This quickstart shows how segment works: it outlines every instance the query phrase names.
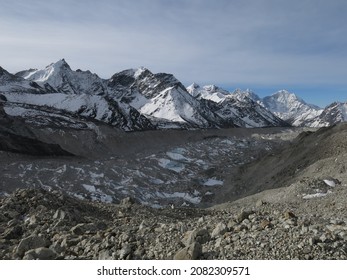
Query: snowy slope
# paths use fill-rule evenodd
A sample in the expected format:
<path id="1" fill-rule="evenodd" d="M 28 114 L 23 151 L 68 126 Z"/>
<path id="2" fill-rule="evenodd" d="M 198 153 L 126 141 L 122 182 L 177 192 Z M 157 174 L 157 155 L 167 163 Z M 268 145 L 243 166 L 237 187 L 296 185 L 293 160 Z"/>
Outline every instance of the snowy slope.
<path id="1" fill-rule="evenodd" d="M 225 90 L 214 85 L 212 85 L 201 87 L 196 84 L 193 84 L 187 88 L 191 95 L 199 99 L 211 101 L 216 104 L 211 105 L 211 109 L 219 116 L 223 119 L 229 122 L 232 122 L 236 125 L 242 127 L 256 127 L 279 126 L 286 126 L 288 125 L 256 102 L 261 99 L 250 90 L 242 91 L 238 89 L 232 93 Z"/>
<path id="2" fill-rule="evenodd" d="M 258 103 L 262 102 L 261 101 L 261 98 L 252 91 L 253 90 L 248 89 L 244 90 L 244 91 L 240 89 L 236 89 L 232 94 L 240 100 L 241 100 L 245 97 L 249 98 Z"/>
<path id="3" fill-rule="evenodd" d="M 15 75 L 20 76 L 29 81 L 35 82 L 43 87 L 52 87 L 56 92 L 60 92 L 72 94 L 104 94 L 106 89 L 104 81 L 95 74 L 93 74 L 89 71 L 80 71 L 82 70 L 73 71 L 64 59 L 63 59 L 49 65 L 45 69 L 37 70 L 29 70 L 20 72 Z"/>
<path id="4" fill-rule="evenodd" d="M 229 92 L 225 90 L 214 85 L 207 85 L 202 87 L 202 88 L 198 85 L 194 83 L 193 84 L 187 87 L 187 91 L 194 97 L 198 99 L 201 99 L 210 100 L 216 103 L 219 103 L 223 101 L 226 97 L 226 96 L 230 94 Z"/>
<path id="5" fill-rule="evenodd" d="M 138 110 L 142 114 L 147 117 L 161 128 L 198 128 L 234 126 L 232 122 L 228 123 L 212 112 L 208 106 L 191 95 L 187 91 L 180 81 L 177 80 L 173 75 L 164 73 L 153 74 L 146 68 L 126 70 L 116 74 L 110 79 L 108 86 L 113 94 L 119 102 L 126 103 Z"/>
<path id="6" fill-rule="evenodd" d="M 290 123 L 295 126 L 300 126 L 308 121 L 313 119 L 322 113 L 323 110 L 316 106 L 307 103 L 296 95 L 285 90 L 282 90 L 272 95 L 264 98 L 261 102 L 262 105 L 273 113 L 280 118 Z"/>
<path id="7" fill-rule="evenodd" d="M 325 125 L 346 120 L 344 106 L 331 105 L 325 113 L 319 107 L 308 104 L 294 94 L 284 90 L 262 99 L 250 90 L 237 90 L 230 92 L 214 85 L 201 87 L 195 83 L 186 88 L 172 74 L 160 73 L 155 74 L 143 67 L 125 70 L 115 74 L 109 79 L 102 79 L 89 71 L 72 70 L 65 60 L 63 59 L 49 65 L 43 69 L 30 69 L 19 72 L 15 75 L 9 73 L 0 66 L 0 91 L 8 99 L 3 106 L 7 114 L 15 116 L 30 116 L 31 120 L 39 122 L 43 115 L 49 120 L 50 115 L 61 119 L 72 118 L 86 118 L 90 120 L 101 121 L 126 131 L 165 128 L 192 128 L 233 127 L 237 126 L 246 127 L 285 126 L 289 123 L 295 126 L 310 125 L 314 126 Z"/>
<path id="8" fill-rule="evenodd" d="M 16 76 L 12 75 L 16 80 L 27 83 L 37 85 L 40 89 L 40 95 L 31 95 L 32 91 L 25 90 L 19 91 L 26 94 L 18 95 L 7 95 L 15 91 L 4 90 L 5 94 L 8 98 L 8 102 L 5 109 L 8 114 L 15 116 L 30 117 L 32 121 L 36 118 L 38 124 L 42 124 L 42 117 L 46 119 L 45 124 L 51 123 L 49 117 L 56 120 L 57 118 L 64 119 L 69 115 L 69 122 L 74 124 L 78 118 L 88 118 L 90 120 L 101 121 L 126 131 L 150 129 L 155 128 L 151 122 L 134 108 L 126 103 L 119 102 L 110 96 L 107 87 L 107 80 L 104 80 L 89 71 L 83 71 L 79 70 L 73 71 L 64 59 L 52 63 L 43 69 L 32 69 L 19 72 Z M 73 120 L 71 117 L 77 118 Z"/>
<path id="9" fill-rule="evenodd" d="M 200 103 L 196 100 L 188 95 L 180 88 L 171 87 L 160 92 L 160 94 L 153 98 L 147 103 L 139 109 L 142 114 L 156 118 L 162 120 L 169 122 L 178 123 L 187 123 L 197 127 L 209 127 L 209 123 L 199 112 Z"/>
<path id="10" fill-rule="evenodd" d="M 335 102 L 330 105 L 326 107 L 320 115 L 310 120 L 305 123 L 304 124 L 308 126 L 315 127 L 330 126 L 334 124 L 347 121 L 347 102 L 343 103 L 339 102 Z"/>
<path id="11" fill-rule="evenodd" d="M 107 119 L 111 117 L 112 113 L 107 102 L 102 97 L 95 95 L 92 96 L 84 94 L 76 95 L 73 94 L 69 95 L 63 93 L 39 94 L 35 94 L 37 95 L 23 93 L 19 94 L 12 93 L 8 94 L 4 94 L 8 102 L 15 103 L 20 103 L 30 105 L 44 106 L 48 107 L 52 107 L 59 110 L 65 110 L 69 112 L 79 112 L 83 116 L 89 116 L 94 115 L 95 119 L 100 120 Z"/>
<path id="12" fill-rule="evenodd" d="M 235 96 L 231 95 L 226 98 L 221 104 L 221 109 L 217 111 L 217 114 L 224 118 L 232 118 L 234 121 L 234 123 L 241 127 L 257 127 L 280 126 L 288 126 L 288 124 L 281 119 L 277 117 L 268 110 L 260 105 L 255 101 L 251 99 L 246 95 L 242 96 Z"/>
<path id="13" fill-rule="evenodd" d="M 44 92 L 44 89 L 40 87 L 37 83 L 33 82 L 27 81 L 8 72 L 4 69 L 0 67 L 0 92 L 23 92 L 40 93 Z"/>

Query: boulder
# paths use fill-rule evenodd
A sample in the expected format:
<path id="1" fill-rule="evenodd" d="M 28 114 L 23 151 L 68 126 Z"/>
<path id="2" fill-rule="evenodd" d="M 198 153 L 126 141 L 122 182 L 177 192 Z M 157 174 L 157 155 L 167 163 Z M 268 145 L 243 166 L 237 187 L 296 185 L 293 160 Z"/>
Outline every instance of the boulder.
<path id="1" fill-rule="evenodd" d="M 21 240 L 17 248 L 16 253 L 21 257 L 23 257 L 26 252 L 32 249 L 34 249 L 42 247 L 46 247 L 48 244 L 47 240 L 39 236 L 30 236 Z"/>
<path id="2" fill-rule="evenodd" d="M 175 254 L 174 259 L 175 260 L 197 260 L 200 256 L 202 252 L 202 247 L 200 243 L 196 242 L 195 242 L 190 245 L 180 250 Z"/>
<path id="3" fill-rule="evenodd" d="M 227 226 L 223 223 L 218 223 L 214 230 L 213 231 L 211 235 L 212 238 L 216 238 L 218 236 L 223 235 L 226 231 L 227 233 Z"/>
<path id="4" fill-rule="evenodd" d="M 30 260 L 34 259 L 43 260 L 53 260 L 57 259 L 58 255 L 54 250 L 48 248 L 42 247 L 34 249 L 33 249 L 26 252 L 23 258 L 24 259 Z"/>
<path id="5" fill-rule="evenodd" d="M 132 249 L 130 244 L 125 244 L 122 248 L 119 253 L 120 255 L 120 259 L 126 259 L 128 255 L 129 256 L 132 252 Z"/>
<path id="6" fill-rule="evenodd" d="M 64 210 L 58 209 L 53 216 L 53 219 L 58 220 L 64 220 L 66 217 L 66 212 L 62 211 Z"/>
<path id="7" fill-rule="evenodd" d="M 197 229 L 195 230 L 186 232 L 182 240 L 182 243 L 186 246 L 188 246 L 193 243 L 196 242 L 203 244 L 210 241 L 211 237 L 207 229 Z"/>

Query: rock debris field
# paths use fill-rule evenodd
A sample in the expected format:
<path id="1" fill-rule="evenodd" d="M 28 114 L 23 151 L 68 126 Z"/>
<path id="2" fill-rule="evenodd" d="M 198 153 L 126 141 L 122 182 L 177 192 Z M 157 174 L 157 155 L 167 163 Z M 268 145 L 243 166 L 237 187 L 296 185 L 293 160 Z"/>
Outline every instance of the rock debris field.
<path id="1" fill-rule="evenodd" d="M 324 216 L 317 210 L 322 208 L 338 212 L 339 204 L 327 196 L 320 199 L 319 206 L 314 199 L 305 201 L 303 206 L 292 204 L 284 205 L 258 200 L 244 209 L 234 205 L 222 209 L 154 209 L 136 204 L 130 199 L 123 199 L 119 205 L 84 201 L 69 197 L 58 191 L 49 192 L 41 189 L 29 189 L 17 191 L 1 201 L 0 230 L 1 234 L 0 259 L 157 259 L 330 259 L 347 259 L 347 229 L 346 220 L 338 215 Z M 341 185 L 335 190 L 339 196 L 347 194 Z"/>
<path id="2" fill-rule="evenodd" d="M 212 181 L 203 181 L 213 184 L 223 179 L 223 186 L 219 188 L 212 200 L 200 205 L 164 205 L 159 208 L 150 207 L 130 195 L 112 203 L 77 197 L 61 189 L 40 187 L 32 188 L 21 188 L 2 195 L 0 202 L 0 259 L 187 259 L 347 259 L 347 209 L 346 205 L 347 183 L 346 169 L 347 135 L 347 126 L 343 124 L 313 132 L 304 132 L 284 145 L 273 146 L 257 157 L 240 165 L 230 167 L 230 173 L 225 169 Z"/>

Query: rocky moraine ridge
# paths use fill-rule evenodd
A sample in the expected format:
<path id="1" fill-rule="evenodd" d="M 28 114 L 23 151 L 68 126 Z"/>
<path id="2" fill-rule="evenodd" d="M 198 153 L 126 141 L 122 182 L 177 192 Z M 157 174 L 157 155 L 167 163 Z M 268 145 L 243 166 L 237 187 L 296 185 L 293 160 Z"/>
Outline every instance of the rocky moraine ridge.
<path id="1" fill-rule="evenodd" d="M 218 203 L 210 208 L 168 207 L 157 209 L 140 204 L 130 197 L 122 199 L 119 203 L 106 203 L 73 197 L 63 191 L 52 188 L 34 188 L 19 189 L 2 197 L 0 201 L 0 259 L 178 259 L 347 259 L 347 173 L 347 147 L 345 142 L 347 131 L 346 125 L 339 125 L 334 127 L 321 129 L 316 132 L 303 132 L 288 146 L 278 151 L 271 151 L 260 159 L 244 165 L 239 172 L 243 174 L 225 186 L 224 195 L 221 189 L 220 196 L 224 197 L 224 203 Z M 241 187 L 247 191 L 237 200 L 231 195 L 242 180 Z M 254 184 L 250 176 L 259 176 L 257 190 L 253 190 Z M 268 175 L 254 173 L 257 163 L 259 171 L 268 170 Z M 271 185 L 266 176 L 271 177 L 275 185 Z M 277 158 L 282 158 L 284 162 L 279 162 Z"/>
<path id="2" fill-rule="evenodd" d="M 31 189 L 17 191 L 10 196 L 1 200 L 0 231 L 0 259 L 164 259 L 341 259 L 347 259 L 347 231 L 346 216 L 334 215 L 326 215 L 327 212 L 336 213 L 341 202 L 327 198 L 319 201 L 319 205 L 313 200 L 303 205 L 273 203 L 260 199 L 253 203 L 240 207 L 235 204 L 223 209 L 165 209 L 157 210 L 138 205 L 130 199 L 124 199 L 119 205 L 82 201 L 66 196 L 62 192 Z M 335 190 L 339 196 L 346 195 L 346 187 L 339 187 Z"/>

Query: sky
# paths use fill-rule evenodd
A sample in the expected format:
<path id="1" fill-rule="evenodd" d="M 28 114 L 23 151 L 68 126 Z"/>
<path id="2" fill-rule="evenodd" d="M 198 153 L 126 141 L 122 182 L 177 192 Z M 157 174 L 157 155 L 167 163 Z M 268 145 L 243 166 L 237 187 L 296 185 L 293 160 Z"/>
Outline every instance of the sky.
<path id="1" fill-rule="evenodd" d="M 0 66 L 13 73 L 27 68 L 41 68 L 64 57 L 72 69 L 90 70 L 103 78 L 110 78 L 114 73 L 127 69 L 143 66 L 155 73 L 160 72 L 172 73 L 186 86 L 194 82 L 201 85 L 215 84 L 231 91 L 237 88 L 250 89 L 261 96 L 269 95 L 281 89 L 286 89 L 295 93 L 306 101 L 323 107 L 335 101 L 347 101 L 347 1 L 343 0 L 188 0 L 82 0 L 0 0 Z"/>

